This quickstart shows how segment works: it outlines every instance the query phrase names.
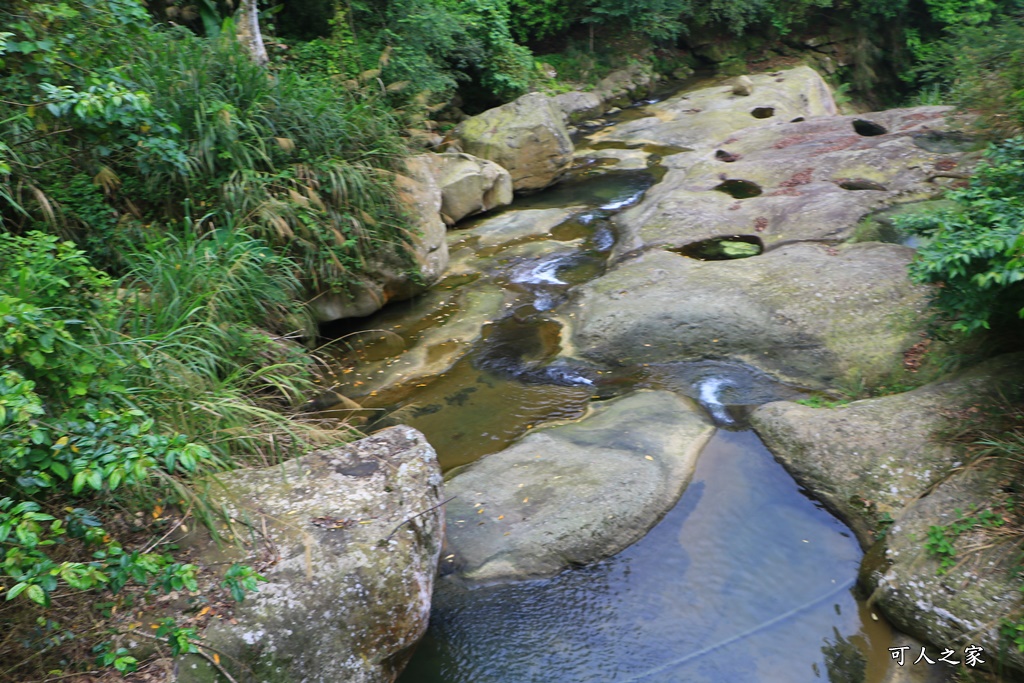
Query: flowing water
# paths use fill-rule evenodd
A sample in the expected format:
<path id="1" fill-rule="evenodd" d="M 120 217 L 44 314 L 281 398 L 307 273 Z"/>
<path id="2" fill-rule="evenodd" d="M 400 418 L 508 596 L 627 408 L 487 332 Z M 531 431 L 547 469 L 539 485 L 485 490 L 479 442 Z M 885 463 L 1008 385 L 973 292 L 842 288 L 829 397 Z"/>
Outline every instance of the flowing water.
<path id="1" fill-rule="evenodd" d="M 472 231 L 492 214 L 450 231 L 451 274 L 424 296 L 392 305 L 375 316 L 334 327 L 341 392 L 360 401 L 370 429 L 403 422 L 422 430 L 436 449 L 446 471 L 507 447 L 536 424 L 580 418 L 591 400 L 608 398 L 640 388 L 668 389 L 695 399 L 720 428 L 702 453 L 694 478 L 678 503 L 644 539 L 611 559 L 544 580 L 468 589 L 452 576 L 438 579 L 429 631 L 400 681 L 406 683 L 619 683 L 818 681 L 856 683 L 881 681 L 889 661 L 890 628 L 853 595 L 853 586 L 862 552 L 849 530 L 803 493 L 744 423 L 749 410 L 767 401 L 796 398 L 801 392 L 742 364 L 714 361 L 656 364 L 632 368 L 599 367 L 571 356 L 554 315 L 575 286 L 601 275 L 615 238 L 611 216 L 636 202 L 660 176 L 659 157 L 679 150 L 645 150 L 647 169 L 617 172 L 584 157 L 568 180 L 544 192 L 517 200 L 503 215 L 530 209 L 556 221 L 550 231 L 522 234 L 504 241 L 486 241 Z"/>

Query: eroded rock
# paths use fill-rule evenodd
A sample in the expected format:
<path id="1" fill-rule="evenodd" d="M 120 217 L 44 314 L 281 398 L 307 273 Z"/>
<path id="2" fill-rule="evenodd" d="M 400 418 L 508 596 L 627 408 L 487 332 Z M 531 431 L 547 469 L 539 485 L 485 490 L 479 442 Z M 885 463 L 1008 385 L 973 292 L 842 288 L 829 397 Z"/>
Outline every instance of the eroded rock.
<path id="1" fill-rule="evenodd" d="M 534 430 L 518 443 L 458 471 L 445 485 L 449 495 L 459 496 L 447 505 L 448 541 L 454 558 L 441 566 L 443 571 L 459 570 L 461 576 L 472 581 L 520 580 L 554 574 L 568 566 L 589 563 L 615 554 L 643 536 L 677 500 L 690 478 L 700 449 L 715 430 L 689 400 L 668 392 L 641 392 L 599 405 L 578 423 Z"/>
<path id="2" fill-rule="evenodd" d="M 914 135 L 921 130 L 945 127 L 948 108 L 924 107 L 877 113 L 872 119 L 886 122 L 892 133 L 867 137 L 856 134 L 851 125 L 854 117 L 822 117 L 801 122 L 749 127 L 727 139 L 710 140 L 699 150 L 670 156 L 661 163 L 670 169 L 662 181 L 649 191 L 642 202 L 614 218 L 621 235 L 614 252 L 618 256 L 648 246 L 682 247 L 689 243 L 743 230 L 756 231 L 768 245 L 790 239 L 831 239 L 839 242 L 851 236 L 862 216 L 894 204 L 932 198 L 944 190 L 932 180 L 937 168 L 962 158 L 963 154 L 934 154 L 914 143 Z M 740 181 L 758 187 L 759 195 L 739 197 L 711 190 Z"/>
<path id="3" fill-rule="evenodd" d="M 470 215 L 487 211 L 511 203 L 513 196 L 511 176 L 508 171 L 492 161 L 477 158 L 469 154 L 461 153 L 446 153 L 436 155 L 435 163 L 438 182 L 442 194 L 441 213 L 446 223 L 451 225 Z"/>
<path id="4" fill-rule="evenodd" d="M 832 249 L 820 244 L 805 243 L 783 246 L 751 258 L 721 261 L 700 261 L 657 249 L 623 261 L 603 276 L 581 287 L 564 313 L 577 353 L 600 362 L 622 365 L 704 359 L 737 359 L 790 382 L 823 389 L 838 380 L 858 378 L 872 385 L 902 367 L 903 352 L 919 340 L 927 289 L 910 283 L 905 271 L 914 251 L 898 245 L 871 243 Z"/>
<path id="5" fill-rule="evenodd" d="M 415 429 L 402 426 L 385 430 L 348 446 L 314 453 L 270 468 L 222 473 L 204 494 L 211 507 L 230 516 L 237 541 L 224 552 L 211 547 L 205 552 L 209 561 L 240 561 L 251 553 L 270 548 L 280 559 L 262 573 L 269 580 L 237 607 L 232 621 L 216 619 L 207 628 L 203 638 L 238 681 L 272 681 L 276 683 L 391 683 L 400 672 L 412 648 L 427 628 L 432 587 L 444 533 L 440 509 L 429 510 L 441 502 L 442 480 L 433 449 Z M 191 655 L 178 661 L 179 683 L 196 683 L 220 680 L 207 660 Z"/>
<path id="6" fill-rule="evenodd" d="M 616 141 L 638 145 L 650 144 L 697 148 L 714 144 L 747 127 L 764 124 L 762 120 L 751 114 L 752 107 L 772 107 L 776 119 L 788 121 L 793 118 L 835 115 L 837 110 L 829 87 L 812 68 L 804 66 L 782 72 L 778 78 L 768 74 L 756 74 L 749 77 L 755 94 L 748 96 L 734 94 L 732 83 L 705 88 L 678 95 L 648 107 L 651 116 L 607 128 L 593 135 L 593 141 Z"/>
<path id="7" fill-rule="evenodd" d="M 750 420 L 774 455 L 798 481 L 839 516 L 856 532 L 863 546 L 869 547 L 883 529 L 882 517 L 895 518 L 907 506 L 944 479 L 954 467 L 962 464 L 962 454 L 943 437 L 959 423 L 957 412 L 987 402 L 1024 383 L 1024 353 L 996 359 L 909 392 L 858 401 L 834 408 L 813 408 L 789 402 L 770 403 L 757 409 Z"/>

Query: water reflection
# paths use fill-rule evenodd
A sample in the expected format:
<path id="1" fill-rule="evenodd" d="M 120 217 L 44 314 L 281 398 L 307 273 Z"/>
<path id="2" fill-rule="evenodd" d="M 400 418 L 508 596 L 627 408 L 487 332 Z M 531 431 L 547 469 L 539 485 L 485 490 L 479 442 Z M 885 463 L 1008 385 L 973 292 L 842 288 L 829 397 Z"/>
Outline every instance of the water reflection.
<path id="1" fill-rule="evenodd" d="M 862 619 L 850 589 L 862 553 L 847 529 L 803 494 L 752 433 L 719 431 L 704 451 L 694 479 L 676 507 L 643 540 L 612 559 L 587 568 L 571 570 L 549 580 L 467 590 L 450 578 L 439 581 L 430 631 L 401 680 L 405 683 L 563 683 L 774 682 L 821 679 L 843 681 L 887 655 L 888 633 L 882 623 Z"/>

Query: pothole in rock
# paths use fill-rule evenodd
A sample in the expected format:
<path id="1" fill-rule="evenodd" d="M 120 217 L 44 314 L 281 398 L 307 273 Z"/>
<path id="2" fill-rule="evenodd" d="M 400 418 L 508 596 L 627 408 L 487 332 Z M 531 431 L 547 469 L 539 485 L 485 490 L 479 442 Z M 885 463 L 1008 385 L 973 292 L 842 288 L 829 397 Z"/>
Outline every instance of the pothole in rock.
<path id="1" fill-rule="evenodd" d="M 851 123 L 856 133 L 862 136 L 878 136 L 888 133 L 888 129 L 877 123 L 863 119 L 856 119 Z"/>
<path id="2" fill-rule="evenodd" d="M 698 241 L 669 251 L 691 258 L 707 261 L 727 260 L 745 258 L 761 254 L 764 249 L 764 245 L 760 237 L 747 235 L 732 235 Z"/>
<path id="3" fill-rule="evenodd" d="M 837 185 L 844 190 L 855 191 L 887 191 L 886 187 L 876 182 L 861 178 L 851 178 L 847 179 L 841 179 L 836 181 Z"/>
<path id="4" fill-rule="evenodd" d="M 914 135 L 912 139 L 915 145 L 931 153 L 946 154 L 960 153 L 972 150 L 977 144 L 975 139 L 958 131 L 930 131 Z"/>
<path id="5" fill-rule="evenodd" d="M 789 122 L 791 123 L 805 122 L 805 119 L 803 116 L 799 116 L 794 118 Z"/>
<path id="6" fill-rule="evenodd" d="M 756 107 L 750 112 L 753 117 L 757 119 L 765 119 L 773 117 L 775 113 L 775 107 L 763 106 L 761 107 Z"/>
<path id="7" fill-rule="evenodd" d="M 737 179 L 730 179 L 723 182 L 713 188 L 713 189 L 727 194 L 736 199 L 743 199 L 755 197 L 762 194 L 762 190 L 760 186 L 754 182 Z"/>
<path id="8" fill-rule="evenodd" d="M 722 149 L 720 149 L 715 151 L 715 157 L 717 160 L 729 163 L 733 162 L 741 158 L 739 154 L 732 153 Z"/>

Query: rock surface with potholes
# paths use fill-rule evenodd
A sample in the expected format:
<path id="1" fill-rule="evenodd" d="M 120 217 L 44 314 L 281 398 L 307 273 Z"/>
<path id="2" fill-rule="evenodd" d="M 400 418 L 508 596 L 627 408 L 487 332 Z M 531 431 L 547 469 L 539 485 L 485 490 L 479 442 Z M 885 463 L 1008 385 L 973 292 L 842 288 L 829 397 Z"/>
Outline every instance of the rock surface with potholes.
<path id="1" fill-rule="evenodd" d="M 693 151 L 672 155 L 662 162 L 670 169 L 662 182 L 655 186 L 639 204 L 616 217 L 621 236 L 615 247 L 616 256 L 649 247 L 677 248 L 696 241 L 726 235 L 743 234 L 755 237 L 767 246 L 793 240 L 819 240 L 837 243 L 849 238 L 862 216 L 890 205 L 932 198 L 943 191 L 944 170 L 957 165 L 962 154 L 933 153 L 919 146 L 920 137 L 945 126 L 948 107 L 921 107 L 856 116 L 826 116 L 795 123 L 765 124 L 731 132 L 728 137 L 706 140 Z M 859 134 L 856 125 L 869 117 L 879 134 Z"/>
<path id="2" fill-rule="evenodd" d="M 631 371 L 645 365 L 701 362 L 751 366 L 776 380 L 819 391 L 858 384 L 870 388 L 907 375 L 904 355 L 922 340 L 928 289 L 908 281 L 911 247 L 864 241 L 850 243 L 865 216 L 932 197 L 973 162 L 940 107 L 923 107 L 840 117 L 826 83 L 807 67 L 702 88 L 647 107 L 649 115 L 612 125 L 591 136 L 595 172 L 657 164 L 668 171 L 637 205 L 610 218 L 623 204 L 603 204 L 583 212 L 562 208 L 508 212 L 481 223 L 469 234 L 452 233 L 453 278 L 486 279 L 478 311 L 488 319 L 551 310 L 508 295 L 516 267 L 543 265 L 553 278 L 559 266 L 544 259 L 584 243 L 551 239 L 550 230 L 571 218 L 614 223 L 616 240 L 601 276 L 577 287 L 555 317 L 562 330 L 557 353 Z M 936 576 L 935 561 L 918 557 L 930 527 L 950 521 L 949 505 L 980 503 L 995 474 L 980 471 L 951 477 L 958 455 L 936 441 L 950 411 L 994 394 L 998 379 L 1017 378 L 1012 362 L 1004 359 L 918 390 L 826 411 L 780 402 L 756 409 L 753 424 L 795 477 L 849 523 L 864 546 L 872 544 L 884 514 L 896 520 L 885 542 L 872 548 L 862 574 L 895 624 L 932 645 L 961 644 L 973 633 L 995 651 L 998 616 L 1007 613 L 1013 592 L 1005 558 L 987 554 L 955 575 L 959 583 L 982 578 L 966 599 Z M 697 452 L 714 428 L 679 391 L 642 391 L 598 404 L 579 422 L 532 430 L 514 445 L 455 472 L 447 486 L 458 497 L 446 506 L 451 548 L 443 570 L 470 584 L 515 581 L 545 576 L 612 555 L 642 536 L 675 503 L 690 477 Z M 462 123 L 459 133 L 466 149 L 508 168 L 516 190 L 537 189 L 557 180 L 572 157 L 561 140 L 562 113 L 545 96 L 531 95 Z M 455 325 L 456 312 L 423 337 L 435 346 L 404 354 L 417 371 L 385 370 L 382 377 L 420 378 L 450 364 L 483 339 L 478 323 Z M 693 393 L 721 425 L 733 420 L 714 391 L 701 384 Z M 581 116 L 597 107 L 594 97 L 559 97 L 566 115 Z"/>
<path id="3" fill-rule="evenodd" d="M 641 392 L 599 405 L 577 423 L 534 430 L 512 447 L 491 455 L 459 471 L 447 484 L 447 492 L 458 497 L 446 506 L 449 551 L 455 556 L 441 567 L 445 572 L 455 568 L 463 579 L 478 582 L 517 580 L 553 575 L 565 567 L 590 563 L 613 555 L 642 537 L 675 503 L 692 474 L 699 451 L 715 429 L 689 400 L 668 392 Z"/>
<path id="4" fill-rule="evenodd" d="M 808 67 L 799 67 L 786 71 L 751 76 L 754 92 L 752 96 L 734 95 L 732 83 L 708 87 L 678 95 L 648 107 L 649 116 L 604 129 L 590 137 L 593 143 L 619 142 L 631 146 L 655 145 L 696 148 L 719 142 L 741 129 L 779 121 L 789 121 L 795 118 L 835 115 L 837 110 L 829 87 L 817 73 Z"/>

